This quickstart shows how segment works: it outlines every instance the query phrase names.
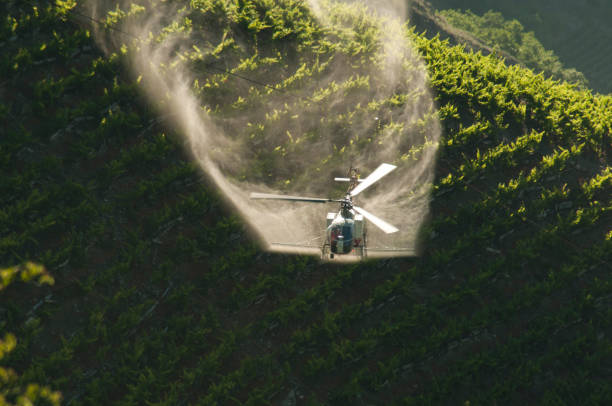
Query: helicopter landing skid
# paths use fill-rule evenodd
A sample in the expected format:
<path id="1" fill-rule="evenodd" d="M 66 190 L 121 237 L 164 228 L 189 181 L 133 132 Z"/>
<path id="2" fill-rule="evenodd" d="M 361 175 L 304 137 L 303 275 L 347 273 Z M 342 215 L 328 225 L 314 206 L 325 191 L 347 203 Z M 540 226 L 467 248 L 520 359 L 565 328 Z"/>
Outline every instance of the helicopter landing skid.
<path id="1" fill-rule="evenodd" d="M 363 260 L 367 257 L 367 251 L 364 245 L 359 246 L 354 248 L 351 253 L 342 254 L 341 257 L 347 257 L 346 259 L 356 256 Z M 334 260 L 336 254 L 331 251 L 329 242 L 325 242 L 321 247 L 321 260 L 325 261 Z"/>

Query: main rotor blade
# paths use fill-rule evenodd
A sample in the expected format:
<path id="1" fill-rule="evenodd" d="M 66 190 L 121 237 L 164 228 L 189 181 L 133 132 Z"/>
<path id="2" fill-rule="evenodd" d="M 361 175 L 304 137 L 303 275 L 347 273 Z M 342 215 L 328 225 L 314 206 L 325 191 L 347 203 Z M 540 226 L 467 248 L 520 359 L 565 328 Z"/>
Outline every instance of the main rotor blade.
<path id="1" fill-rule="evenodd" d="M 399 231 L 396 227 L 375 216 L 367 211 L 357 206 L 353 206 L 353 209 L 364 216 L 364 217 L 386 233 L 389 234 Z"/>
<path id="2" fill-rule="evenodd" d="M 355 196 L 395 169 L 397 167 L 391 164 L 383 163 L 373 172 L 368 176 L 355 188 L 350 192 L 350 196 Z"/>
<path id="3" fill-rule="evenodd" d="M 340 182 L 350 182 L 351 180 L 351 178 L 335 177 L 334 180 Z M 358 182 L 362 182 L 366 179 L 357 179 Z"/>
<path id="4" fill-rule="evenodd" d="M 317 198 L 294 196 L 283 195 L 260 193 L 251 193 L 250 196 L 251 199 L 257 199 L 280 200 L 297 201 L 302 202 L 323 203 L 332 202 L 336 202 L 341 201 L 336 199 Z"/>

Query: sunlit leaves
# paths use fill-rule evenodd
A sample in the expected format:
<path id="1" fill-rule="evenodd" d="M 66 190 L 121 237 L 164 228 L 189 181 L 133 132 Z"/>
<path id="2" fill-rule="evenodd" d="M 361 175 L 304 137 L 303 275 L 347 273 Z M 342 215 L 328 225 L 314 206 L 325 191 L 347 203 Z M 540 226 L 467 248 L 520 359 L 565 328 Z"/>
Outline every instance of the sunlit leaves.
<path id="1" fill-rule="evenodd" d="M 28 282 L 35 279 L 38 284 L 54 284 L 54 279 L 46 270 L 43 266 L 32 262 L 27 262 L 27 263 L 3 269 L 0 269 L 0 290 L 4 289 L 13 282 L 17 280 L 24 282 Z"/>

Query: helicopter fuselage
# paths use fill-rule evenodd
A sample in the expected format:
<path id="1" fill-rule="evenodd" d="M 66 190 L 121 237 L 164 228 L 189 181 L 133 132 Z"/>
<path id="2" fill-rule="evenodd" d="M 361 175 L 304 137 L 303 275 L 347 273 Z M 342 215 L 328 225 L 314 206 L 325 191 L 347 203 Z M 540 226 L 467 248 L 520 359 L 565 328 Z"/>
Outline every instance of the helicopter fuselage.
<path id="1" fill-rule="evenodd" d="M 353 253 L 356 248 L 364 248 L 364 225 L 363 216 L 354 212 L 351 208 L 348 210 L 342 210 L 337 213 L 327 213 L 327 219 L 326 242 L 329 246 L 330 254 L 336 254 L 340 255 Z"/>

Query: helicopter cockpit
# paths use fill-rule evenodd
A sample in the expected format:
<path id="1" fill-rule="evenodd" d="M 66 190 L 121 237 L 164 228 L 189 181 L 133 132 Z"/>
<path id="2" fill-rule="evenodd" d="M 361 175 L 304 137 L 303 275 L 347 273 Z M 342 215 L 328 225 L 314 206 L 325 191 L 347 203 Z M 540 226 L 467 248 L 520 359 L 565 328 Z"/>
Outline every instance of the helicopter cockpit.
<path id="1" fill-rule="evenodd" d="M 353 223 L 345 222 L 332 225 L 330 236 L 330 246 L 331 252 L 339 254 L 348 253 L 352 251 L 353 245 Z"/>

